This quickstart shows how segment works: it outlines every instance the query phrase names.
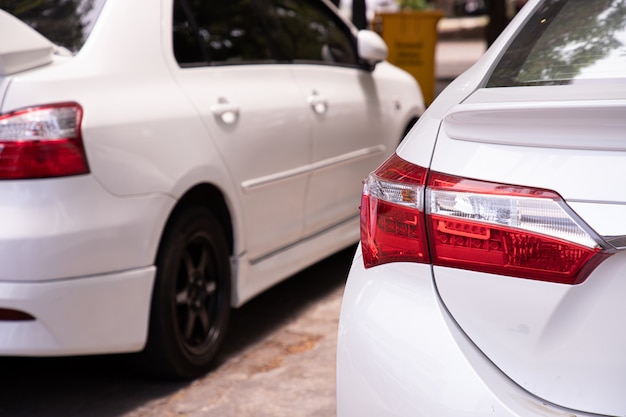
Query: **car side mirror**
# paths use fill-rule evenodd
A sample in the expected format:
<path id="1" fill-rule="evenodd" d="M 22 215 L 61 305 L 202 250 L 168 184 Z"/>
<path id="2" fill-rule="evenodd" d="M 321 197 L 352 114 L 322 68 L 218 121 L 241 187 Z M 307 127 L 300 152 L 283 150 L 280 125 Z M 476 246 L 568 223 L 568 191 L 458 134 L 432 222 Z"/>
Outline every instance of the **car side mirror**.
<path id="1" fill-rule="evenodd" d="M 388 48 L 385 42 L 376 32 L 369 30 L 360 30 L 357 34 L 357 49 L 359 58 L 373 68 L 377 63 L 386 60 L 388 55 Z"/>

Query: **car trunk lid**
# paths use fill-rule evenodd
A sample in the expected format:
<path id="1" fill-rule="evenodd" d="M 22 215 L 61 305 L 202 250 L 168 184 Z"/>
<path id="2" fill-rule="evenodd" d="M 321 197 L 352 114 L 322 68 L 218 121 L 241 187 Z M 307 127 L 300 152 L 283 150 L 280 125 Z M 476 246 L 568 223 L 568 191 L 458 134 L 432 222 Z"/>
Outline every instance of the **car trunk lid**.
<path id="1" fill-rule="evenodd" d="M 532 87 L 480 89 L 464 102 L 452 108 L 444 118 L 431 165 L 432 170 L 466 178 L 546 189 L 557 191 L 580 218 L 607 241 L 626 234 L 626 189 L 623 185 L 623 168 L 626 164 L 626 92 L 614 86 L 572 85 L 536 88 Z M 599 265 L 581 285 L 568 285 L 434 266 L 435 280 L 443 302 L 458 324 L 480 350 L 501 370 L 524 389 L 549 402 L 575 410 L 610 415 L 625 415 L 626 403 L 623 393 L 626 388 L 626 369 L 622 358 L 626 347 L 626 335 L 618 319 L 626 314 L 622 298 L 626 290 L 626 252 L 618 251 Z M 410 149 L 405 147 L 401 156 L 409 155 Z"/>

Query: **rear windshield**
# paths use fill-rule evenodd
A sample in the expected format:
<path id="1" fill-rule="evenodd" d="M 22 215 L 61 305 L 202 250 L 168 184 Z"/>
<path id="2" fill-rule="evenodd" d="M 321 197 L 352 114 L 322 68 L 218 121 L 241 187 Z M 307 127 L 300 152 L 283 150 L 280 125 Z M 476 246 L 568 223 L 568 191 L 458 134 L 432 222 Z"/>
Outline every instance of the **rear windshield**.
<path id="1" fill-rule="evenodd" d="M 505 52 L 488 81 L 487 87 L 558 85 L 588 82 L 613 82 L 626 79 L 626 0 L 545 0 L 530 18 Z"/>
<path id="2" fill-rule="evenodd" d="M 64 47 L 73 52 L 77 52 L 84 44 L 103 5 L 106 0 L 0 0 L 0 9 L 5 11 L 17 17 L 57 45 Z"/>

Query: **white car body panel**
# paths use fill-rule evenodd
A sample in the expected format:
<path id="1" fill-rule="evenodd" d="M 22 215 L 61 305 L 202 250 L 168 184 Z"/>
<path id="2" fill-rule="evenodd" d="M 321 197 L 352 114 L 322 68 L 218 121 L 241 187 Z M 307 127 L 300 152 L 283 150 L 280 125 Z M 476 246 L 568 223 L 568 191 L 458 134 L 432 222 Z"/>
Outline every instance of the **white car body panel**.
<path id="1" fill-rule="evenodd" d="M 194 104 L 214 143 L 220 159 L 228 162 L 228 173 L 233 182 L 238 202 L 243 211 L 243 234 L 248 237 L 246 244 L 249 258 L 256 259 L 302 238 L 304 223 L 304 208 L 310 152 L 310 127 L 305 99 L 300 100 L 289 69 L 284 66 L 265 65 L 251 66 L 192 68 L 177 71 L 176 78 L 181 87 Z M 268 92 L 266 85 L 282 85 L 282 89 Z M 234 122 L 224 122 L 221 117 L 234 117 Z M 207 153 L 202 159 L 216 158 Z M 300 108 L 290 106 L 301 101 Z"/>
<path id="2" fill-rule="evenodd" d="M 626 290 L 623 277 L 626 272 L 626 253 L 620 253 L 604 261 L 585 282 L 576 286 L 568 286 L 481 274 L 438 268 L 434 272 L 438 289 L 445 304 L 461 327 L 484 354 L 509 377 L 529 392 L 553 403 L 576 410 L 606 415 L 624 415 L 626 408 L 623 392 L 626 385 L 626 366 L 623 362 L 623 353 L 626 348 L 626 336 L 616 328 L 616 322 L 625 312 L 622 296 Z"/>
<path id="3" fill-rule="evenodd" d="M 160 237 L 158 232 L 175 203 L 173 198 L 162 195 L 140 195 L 122 198 L 114 196 L 107 192 L 90 176 L 78 176 L 69 178 L 19 181 L 5 181 L 0 188 L 0 227 L 2 234 L 0 241 L 0 282 L 25 282 L 50 281 L 111 273 L 145 267 L 152 265 Z"/>
<path id="4" fill-rule="evenodd" d="M 575 415 L 572 411 L 555 406 L 524 391 L 496 368 L 466 337 L 450 317 L 436 293 L 438 288 L 433 284 L 430 265 L 402 263 L 383 265 L 368 270 L 364 269 L 359 247 L 356 253 L 344 294 L 340 322 L 337 352 L 337 413 L 339 417 L 358 415 L 363 417 L 376 416 L 429 416 L 456 417 L 460 415 L 522 417 L 557 416 L 568 417 Z M 575 412 L 576 416 L 586 417 L 590 414 Z"/>
<path id="5" fill-rule="evenodd" d="M 59 280 L 33 283 L 27 282 L 0 282 L 0 302 L 4 307 L 30 312 L 40 319 L 35 321 L 21 322 L 3 321 L 0 325 L 0 346 L 3 355 L 26 356 L 49 356 L 128 352 L 142 350 L 146 340 L 151 291 L 155 273 L 154 266 L 77 279 Z"/>
<path id="6" fill-rule="evenodd" d="M 622 242 L 618 251 L 600 264 L 583 283 L 571 286 L 428 265 L 396 263 L 365 269 L 358 249 L 342 303 L 338 347 L 338 416 L 366 415 L 415 416 L 508 415 L 512 416 L 593 415 L 626 415 L 626 365 L 624 358 L 626 335 L 619 320 L 626 315 L 626 305 L 623 301 L 626 258 Z M 607 240 L 626 235 L 626 191 L 622 179 L 626 158 L 625 121 L 626 87 L 622 81 L 589 85 L 585 82 L 559 86 L 482 88 L 508 40 L 538 2 L 532 0 L 481 59 L 440 94 L 396 151 L 400 158 L 430 170 L 466 178 L 556 191 L 592 230 Z M 490 378 L 489 372 L 499 375 L 499 381 Z M 463 336 L 451 337 L 458 329 Z M 511 396 L 524 400 L 510 402 Z M 506 385 L 511 392 L 499 391 Z"/>
<path id="7" fill-rule="evenodd" d="M 433 159 L 433 169 L 466 177 L 494 181 L 493 172 L 497 173 L 497 182 L 526 185 L 555 190 L 574 208 L 578 207 L 587 214 L 583 218 L 601 235 L 626 235 L 626 224 L 618 222 L 607 223 L 606 213 L 624 214 L 626 209 L 626 189 L 614 186 L 610 181 L 597 180 L 596 175 L 605 178 L 619 178 L 626 159 L 622 150 L 624 144 L 621 125 L 626 96 L 626 88 L 619 93 L 613 87 L 611 107 L 607 112 L 607 104 L 594 101 L 598 92 L 588 94 L 588 88 L 577 94 L 585 100 L 585 104 L 569 104 L 578 90 L 576 86 L 553 87 L 550 95 L 534 89 L 534 97 L 522 88 L 508 88 L 507 101 L 503 103 L 499 89 L 480 89 L 462 104 L 453 107 L 444 120 Z M 577 112 L 582 115 L 601 111 L 605 121 L 594 125 L 567 123 L 563 121 Z M 481 121 L 485 134 L 483 139 L 475 138 L 480 127 L 473 131 L 471 127 L 461 132 L 454 126 L 463 117 Z M 524 97 L 519 107 L 518 92 Z M 527 109 L 534 108 L 530 118 Z M 481 106 L 477 109 L 474 96 Z M 415 151 L 401 151 L 403 155 Z M 505 116 L 509 111 L 516 116 Z M 522 116 L 527 123 L 522 125 Z M 516 113 L 513 108 L 522 109 Z"/>
<path id="8" fill-rule="evenodd" d="M 302 95 L 309 101 L 309 115 L 312 128 L 311 149 L 311 161 L 312 167 L 305 207 L 307 213 L 306 235 L 332 226 L 339 219 L 347 219 L 359 214 L 360 192 L 353 184 L 359 184 L 367 167 L 379 165 L 400 141 L 409 120 L 396 119 L 394 112 L 408 104 L 402 102 L 400 89 L 395 85 L 394 78 L 389 72 L 389 64 L 383 63 L 378 66 L 376 75 L 363 72 L 356 73 L 346 68 L 331 67 L 319 69 L 309 65 L 293 65 L 291 70 Z M 406 76 L 405 84 L 415 82 L 412 78 Z M 347 119 L 354 120 L 353 124 L 348 125 L 343 122 Z M 324 106 L 315 110 L 315 103 Z"/>
<path id="9" fill-rule="evenodd" d="M 48 64 L 25 59 L 29 70 L 0 76 L 0 115 L 37 105 L 75 101 L 84 109 L 81 128 L 90 174 L 73 177 L 36 180 L 0 181 L 0 260 L 4 266 L 0 273 L 0 308 L 14 308 L 37 317 L 35 323 L 0 323 L 0 333 L 13 336 L 0 338 L 0 354 L 23 355 L 64 355 L 140 351 L 146 342 L 156 256 L 165 226 L 177 205 L 195 186 L 209 186 L 219 191 L 228 212 L 232 238 L 232 306 L 239 306 L 268 287 L 358 240 L 358 183 L 395 147 L 408 123 L 422 114 L 424 106 L 418 84 L 405 72 L 382 61 L 374 70 L 303 65 L 294 70 L 288 65 L 245 66 L 179 67 L 172 52 L 172 0 L 107 0 L 87 41 L 75 56 L 65 53 L 52 56 Z M 313 115 L 306 91 L 320 87 L 304 83 L 304 76 L 321 68 L 326 73 L 354 73 L 350 92 L 322 77 L 317 80 L 336 90 L 327 92 L 332 110 L 337 112 L 360 86 L 366 94 L 385 94 L 385 100 L 366 102 L 385 110 L 372 110 L 372 121 L 389 123 L 388 129 L 362 130 L 365 140 L 344 129 L 333 134 L 340 121 L 325 124 Z M 236 130 L 215 117 L 221 104 L 239 106 Z M 334 205 L 321 214 L 325 189 L 336 195 Z M 282 85 L 286 88 L 267 91 L 259 77 L 269 85 Z M 71 306 L 56 301 L 71 298 L 81 299 Z M 334 147 L 328 152 L 319 147 L 324 143 Z M 350 176 L 337 182 L 337 174 Z"/>
<path id="10" fill-rule="evenodd" d="M 621 365 L 626 342 L 626 334 L 615 330 L 609 317 L 622 317 L 626 311 L 620 300 L 624 290 L 619 284 L 626 257 L 620 254 L 607 259 L 583 284 L 572 287 L 557 286 L 564 294 L 557 296 L 550 291 L 553 284 L 499 277 L 477 276 L 458 269 L 451 273 L 436 268 L 434 274 L 443 301 L 463 329 L 493 363 L 528 391 L 551 402 L 577 410 L 610 415 L 622 415 L 626 409 L 623 392 L 626 382 L 626 365 Z M 626 234 L 626 222 L 620 220 L 626 215 L 626 189 L 616 184 L 626 160 L 623 148 L 621 117 L 626 90 L 616 95 L 611 111 L 594 101 L 595 93 L 588 94 L 586 89 L 576 96 L 576 85 L 551 88 L 552 94 L 537 93 L 533 102 L 526 90 L 522 109 L 507 117 L 508 107 L 519 108 L 515 93 L 525 88 L 509 88 L 508 101 L 488 101 L 489 91 L 479 90 L 480 111 L 475 108 L 472 96 L 462 104 L 454 107 L 443 122 L 431 166 L 435 170 L 465 177 L 556 190 L 600 235 L 617 236 Z M 449 120 L 468 117 L 485 126 L 485 139 L 478 142 L 472 127 L 461 133 L 454 127 L 448 127 Z M 607 122 L 590 125 L 563 122 L 579 112 L 588 114 L 600 111 Z M 568 103 L 574 95 L 585 101 L 575 109 Z M 449 138 L 448 134 L 465 135 L 461 140 Z M 515 122 L 523 114 L 526 125 Z M 568 99 L 562 99 L 559 91 L 566 91 Z M 530 117 L 526 108 L 534 108 Z M 528 305 L 538 320 L 534 321 Z"/>
<path id="11" fill-rule="evenodd" d="M 289 276 L 311 265 L 311 253 L 317 253 L 324 258 L 351 245 L 345 242 L 357 242 L 359 237 L 359 217 L 353 217 L 323 232 L 302 240 L 295 244 L 274 253 L 270 256 L 256 260 L 256 262 L 250 261 L 245 254 L 240 257 L 236 266 L 237 270 L 237 284 L 236 299 L 241 304 L 282 279 L 277 277 Z"/>
<path id="12" fill-rule="evenodd" d="M 13 18 L 6 12 L 0 10 L 0 28 L 2 28 L 0 36 L 12 39 L 12 43 L 3 43 L 0 47 L 0 76 L 7 75 L 50 63 L 52 60 L 52 55 L 55 48 L 51 42 L 38 33 L 33 31 L 25 24 Z"/>

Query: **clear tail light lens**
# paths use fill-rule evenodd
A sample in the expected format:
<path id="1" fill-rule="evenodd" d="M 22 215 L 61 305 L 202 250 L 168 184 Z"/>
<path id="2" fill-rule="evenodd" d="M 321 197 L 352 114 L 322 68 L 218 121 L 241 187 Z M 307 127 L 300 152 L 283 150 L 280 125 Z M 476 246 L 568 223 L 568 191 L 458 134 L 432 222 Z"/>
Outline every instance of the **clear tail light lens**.
<path id="1" fill-rule="evenodd" d="M 551 191 L 478 181 L 432 172 L 406 162 L 395 155 L 368 177 L 364 187 L 361 221 L 362 244 L 365 266 L 369 267 L 388 262 L 429 262 L 436 265 L 531 279 L 570 284 L 580 283 L 609 254 L 603 247 L 608 247 L 565 203 L 559 195 Z M 415 231 L 408 234 L 405 229 Z"/>
<path id="2" fill-rule="evenodd" d="M 82 117 L 82 109 L 77 103 L 63 103 L 24 109 L 0 116 L 0 179 L 21 179 L 54 177 L 83 174 L 89 172 L 80 129 Z"/>

